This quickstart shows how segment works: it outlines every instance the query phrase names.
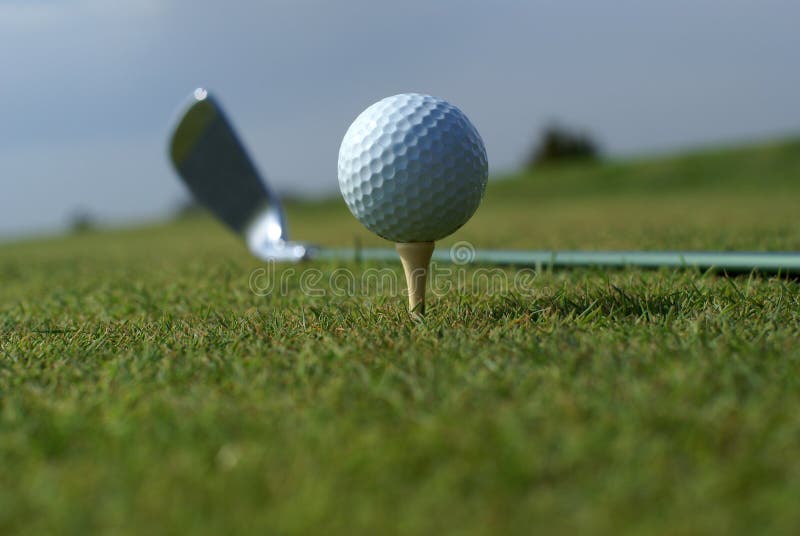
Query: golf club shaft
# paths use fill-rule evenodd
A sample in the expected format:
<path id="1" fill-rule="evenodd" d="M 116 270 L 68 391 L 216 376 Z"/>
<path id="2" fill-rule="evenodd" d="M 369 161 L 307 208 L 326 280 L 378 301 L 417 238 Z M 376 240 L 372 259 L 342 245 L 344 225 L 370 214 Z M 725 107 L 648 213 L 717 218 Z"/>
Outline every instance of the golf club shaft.
<path id="1" fill-rule="evenodd" d="M 711 270 L 732 274 L 750 273 L 800 275 L 800 252 L 719 252 L 685 251 L 652 252 L 642 251 L 580 251 L 514 250 L 477 250 L 467 252 L 463 258 L 455 258 L 448 249 L 434 252 L 432 261 L 466 264 L 547 268 L 589 267 L 612 268 L 638 267 L 647 269 L 666 268 L 689 268 L 706 271 Z M 312 259 L 319 260 L 354 261 L 379 261 L 398 262 L 398 257 L 395 249 L 381 248 L 366 248 L 362 249 L 348 248 L 321 248 L 313 252 Z"/>

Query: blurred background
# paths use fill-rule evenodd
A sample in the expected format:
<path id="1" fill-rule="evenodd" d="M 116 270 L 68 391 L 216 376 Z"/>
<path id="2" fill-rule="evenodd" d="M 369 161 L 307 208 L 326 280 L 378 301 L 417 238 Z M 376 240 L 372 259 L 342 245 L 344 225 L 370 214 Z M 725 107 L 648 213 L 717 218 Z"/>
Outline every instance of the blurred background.
<path id="1" fill-rule="evenodd" d="M 800 125 L 799 3 L 787 1 L 675 1 L 655 3 L 628 1 L 407 1 L 401 2 L 297 0 L 228 3 L 179 0 L 0 0 L 0 181 L 0 239 L 96 225 L 119 225 L 166 218 L 188 203 L 188 196 L 167 163 L 165 147 L 171 121 L 182 100 L 199 84 L 211 88 L 226 107 L 258 165 L 279 190 L 290 196 L 326 197 L 337 192 L 336 162 L 339 143 L 349 123 L 369 104 L 391 94 L 412 91 L 443 96 L 464 110 L 484 136 L 494 177 L 560 153 L 621 158 L 677 152 L 690 147 L 776 138 L 795 133 Z"/>

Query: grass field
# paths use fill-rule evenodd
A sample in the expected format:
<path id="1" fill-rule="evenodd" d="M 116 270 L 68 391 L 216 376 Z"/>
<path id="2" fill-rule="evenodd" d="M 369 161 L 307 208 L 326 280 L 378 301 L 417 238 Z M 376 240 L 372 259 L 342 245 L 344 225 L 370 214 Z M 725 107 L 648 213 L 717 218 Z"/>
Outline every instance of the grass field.
<path id="1" fill-rule="evenodd" d="M 469 288 L 431 299 L 428 317 L 418 325 L 407 319 L 403 298 L 379 293 L 354 296 L 306 296 L 292 276 L 287 291 L 260 298 L 249 290 L 249 277 L 262 264 L 252 259 L 237 240 L 209 218 L 193 218 L 144 228 L 95 232 L 0 245 L 0 533 L 167 533 L 486 534 L 548 532 L 658 534 L 797 533 L 800 527 L 800 292 L 797 281 L 753 276 L 730 279 L 694 272 L 585 269 L 538 273 L 533 294 L 474 292 Z M 648 160 L 563 166 L 491 183 L 483 206 L 473 220 L 446 243 L 466 239 L 480 247 L 573 248 L 800 249 L 800 140 Z M 289 207 L 293 236 L 332 245 L 377 244 L 337 200 Z M 328 276 L 337 265 L 313 264 Z M 369 266 L 346 265 L 358 275 Z"/>

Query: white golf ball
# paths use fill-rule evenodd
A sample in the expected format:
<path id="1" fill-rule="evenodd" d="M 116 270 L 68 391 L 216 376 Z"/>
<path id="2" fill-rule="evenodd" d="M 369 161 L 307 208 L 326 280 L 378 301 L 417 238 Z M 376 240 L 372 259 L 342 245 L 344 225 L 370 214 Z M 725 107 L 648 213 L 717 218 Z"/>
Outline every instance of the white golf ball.
<path id="1" fill-rule="evenodd" d="M 425 242 L 438 240 L 451 234 L 469 220 L 479 206 L 487 183 L 488 165 L 484 144 L 476 129 L 460 110 L 442 99 L 422 94 L 398 94 L 384 99 L 370 106 L 358 116 L 346 132 L 340 147 L 338 161 L 338 179 L 341 192 L 350 211 L 371 231 L 393 242 Z"/>

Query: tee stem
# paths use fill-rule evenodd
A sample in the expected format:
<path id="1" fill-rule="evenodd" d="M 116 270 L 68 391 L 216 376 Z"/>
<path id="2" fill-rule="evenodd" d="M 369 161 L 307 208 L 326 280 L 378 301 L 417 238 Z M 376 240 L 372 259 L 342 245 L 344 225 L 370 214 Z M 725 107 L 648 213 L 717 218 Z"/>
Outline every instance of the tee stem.
<path id="1" fill-rule="evenodd" d="M 408 243 L 397 243 L 396 248 L 401 260 L 405 275 L 408 290 L 409 304 L 409 311 L 414 315 L 424 315 L 426 286 L 430 262 L 434 248 L 434 242 L 412 242 Z"/>

